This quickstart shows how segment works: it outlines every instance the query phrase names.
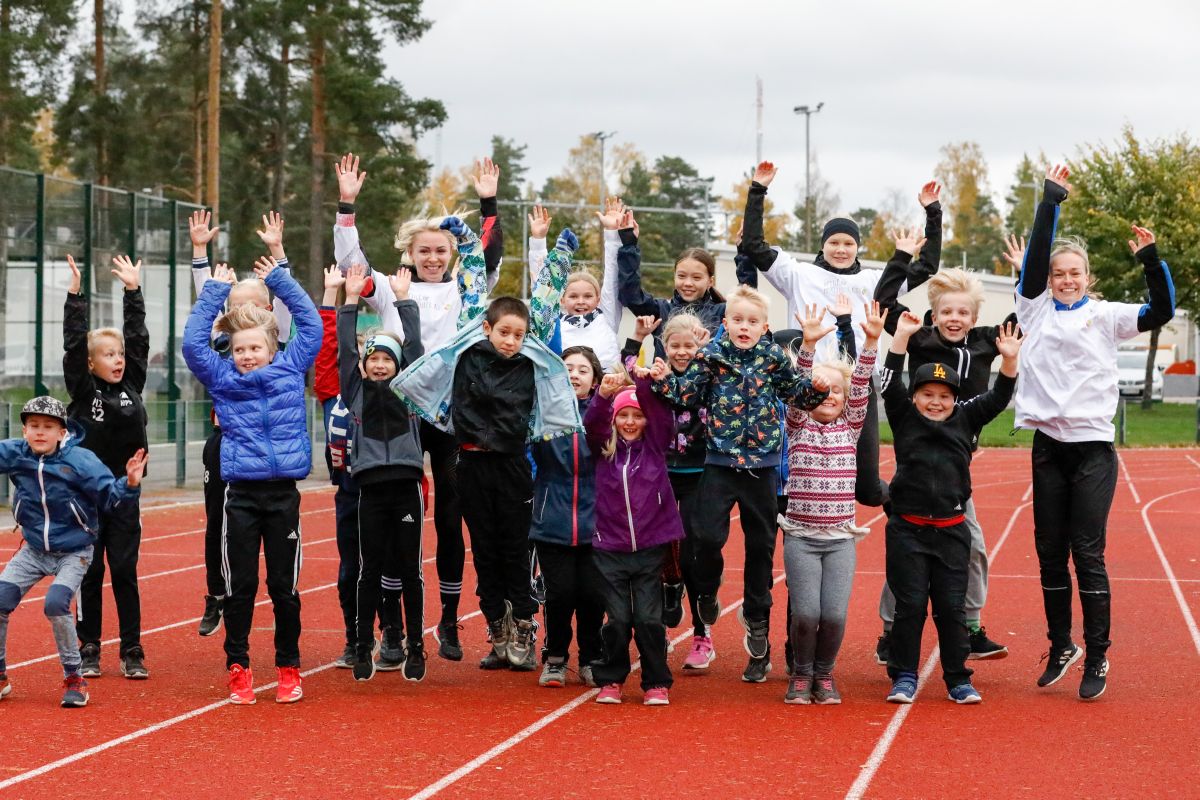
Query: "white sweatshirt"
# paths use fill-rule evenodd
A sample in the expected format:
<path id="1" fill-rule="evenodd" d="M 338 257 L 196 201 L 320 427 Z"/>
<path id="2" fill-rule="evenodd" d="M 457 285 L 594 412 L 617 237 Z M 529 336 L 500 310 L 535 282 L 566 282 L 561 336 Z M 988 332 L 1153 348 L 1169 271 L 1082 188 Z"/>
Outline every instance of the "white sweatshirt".
<path id="1" fill-rule="evenodd" d="M 595 352 L 603 368 L 608 372 L 620 363 L 620 348 L 618 334 L 622 313 L 622 307 L 617 298 L 617 254 L 621 244 L 618 232 L 614 230 L 604 230 L 604 268 L 597 316 L 590 322 L 574 323 L 567 320 L 574 315 L 565 313 L 560 315 L 560 337 L 563 350 L 576 346 L 587 346 Z M 546 239 L 529 239 L 529 269 L 532 283 L 540 272 L 547 250 Z"/>

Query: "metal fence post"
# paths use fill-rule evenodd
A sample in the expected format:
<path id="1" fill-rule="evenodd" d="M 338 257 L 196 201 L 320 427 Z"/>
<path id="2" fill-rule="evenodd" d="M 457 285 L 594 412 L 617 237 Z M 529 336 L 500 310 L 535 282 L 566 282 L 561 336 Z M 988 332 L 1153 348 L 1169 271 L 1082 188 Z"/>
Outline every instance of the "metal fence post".
<path id="1" fill-rule="evenodd" d="M 186 482 L 186 469 L 187 459 L 186 455 L 187 443 L 187 402 L 182 400 L 176 400 L 169 403 L 172 408 L 177 404 L 181 405 L 179 411 L 176 415 L 182 434 L 175 439 L 176 451 L 176 477 L 175 484 L 177 488 L 182 488 Z"/>
<path id="2" fill-rule="evenodd" d="M 4 412 L 0 420 L 0 431 L 2 431 L 1 439 L 6 439 L 11 438 L 11 417 L 12 411 L 10 402 L 0 402 L 0 411 Z M 9 500 L 9 481 L 5 479 L 0 482 L 0 499 L 7 503 Z"/>
<path id="3" fill-rule="evenodd" d="M 137 196 L 135 192 L 130 191 L 128 194 L 130 216 L 128 230 L 128 250 L 127 255 L 132 261 L 136 262 L 137 258 L 136 226 Z"/>
<path id="4" fill-rule="evenodd" d="M 1119 427 L 1119 444 L 1123 446 L 1126 444 L 1126 429 L 1127 413 L 1126 409 L 1127 403 L 1125 398 L 1121 397 L 1119 403 L 1118 413 Z"/>
<path id="5" fill-rule="evenodd" d="M 179 391 L 175 381 L 176 323 L 176 293 L 177 287 L 176 272 L 177 252 L 178 202 L 172 199 L 169 203 L 171 219 L 167 260 L 168 272 L 168 325 L 166 349 L 166 384 L 168 401 L 175 401 L 179 399 Z M 174 441 L 177 434 L 176 407 L 174 402 L 169 402 L 168 409 L 167 430 L 168 440 Z"/>
<path id="6" fill-rule="evenodd" d="M 89 299 L 89 308 L 92 295 L 91 284 L 93 252 L 93 183 L 83 183 L 83 250 L 81 254 L 82 261 L 81 278 L 81 288 Z"/>
<path id="7" fill-rule="evenodd" d="M 44 396 L 48 391 L 43 379 L 44 337 L 44 310 L 43 305 L 45 285 L 45 175 L 39 172 L 36 176 L 35 268 L 35 372 L 34 376 L 35 394 Z"/>

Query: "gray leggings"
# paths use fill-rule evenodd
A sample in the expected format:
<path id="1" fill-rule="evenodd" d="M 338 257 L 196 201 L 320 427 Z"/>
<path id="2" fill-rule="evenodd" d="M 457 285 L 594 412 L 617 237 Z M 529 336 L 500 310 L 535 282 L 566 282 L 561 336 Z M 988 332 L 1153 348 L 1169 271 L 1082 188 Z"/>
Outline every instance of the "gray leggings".
<path id="1" fill-rule="evenodd" d="M 855 539 L 819 539 L 784 534 L 784 561 L 791 614 L 790 636 L 793 650 L 794 674 L 800 676 L 831 675 L 844 636 L 847 611 L 856 562 Z"/>
<path id="2" fill-rule="evenodd" d="M 971 536 L 967 589 L 964 607 L 966 620 L 979 620 L 986 601 L 988 585 L 988 557 L 982 529 L 977 520 L 973 500 L 968 500 L 964 511 L 965 521 Z M 895 613 L 895 598 L 885 581 L 881 595 L 879 611 L 885 631 L 890 631 Z"/>

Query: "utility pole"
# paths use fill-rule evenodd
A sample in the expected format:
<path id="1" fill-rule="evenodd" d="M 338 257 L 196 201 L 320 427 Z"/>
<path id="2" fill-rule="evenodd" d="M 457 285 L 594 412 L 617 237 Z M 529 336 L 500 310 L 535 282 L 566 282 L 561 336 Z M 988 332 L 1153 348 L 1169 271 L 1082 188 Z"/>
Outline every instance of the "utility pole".
<path id="1" fill-rule="evenodd" d="M 603 211 L 606 190 L 604 164 L 605 146 L 606 141 L 617 133 L 614 131 L 605 132 L 601 130 L 590 135 L 599 142 L 600 148 L 599 173 L 599 190 L 598 207 Z"/>
<path id="2" fill-rule="evenodd" d="M 812 252 L 812 242 L 811 238 L 812 228 L 811 178 L 810 133 L 810 124 L 811 116 L 820 112 L 824 104 L 823 101 L 817 104 L 815 108 L 805 105 L 794 107 L 794 113 L 805 115 L 806 176 L 805 191 L 805 240 L 807 252 Z"/>
<path id="3" fill-rule="evenodd" d="M 756 152 L 755 165 L 761 163 L 763 159 L 763 84 L 762 79 L 756 76 Z"/>
<path id="4" fill-rule="evenodd" d="M 211 207 L 213 226 L 219 226 L 220 178 L 220 97 L 222 30 L 222 0 L 213 0 L 210 15 L 210 31 L 208 77 L 207 119 L 206 188 L 207 204 Z"/>

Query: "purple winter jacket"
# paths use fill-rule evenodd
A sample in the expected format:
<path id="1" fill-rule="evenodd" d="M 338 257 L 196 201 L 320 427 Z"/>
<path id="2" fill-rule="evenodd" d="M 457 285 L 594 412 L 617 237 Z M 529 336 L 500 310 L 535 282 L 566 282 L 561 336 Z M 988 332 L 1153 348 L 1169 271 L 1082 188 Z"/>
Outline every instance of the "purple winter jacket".
<path id="1" fill-rule="evenodd" d="M 647 420 L 642 439 L 630 442 L 618 437 L 616 451 L 612 459 L 601 454 L 612 432 L 612 399 L 596 395 L 589 406 L 583 419 L 588 445 L 595 456 L 596 530 L 592 540 L 594 547 L 608 551 L 629 552 L 648 549 L 684 538 L 684 532 L 667 472 L 666 455 L 674 433 L 674 417 L 669 403 L 654 391 L 649 379 L 636 379 L 636 396 Z"/>

